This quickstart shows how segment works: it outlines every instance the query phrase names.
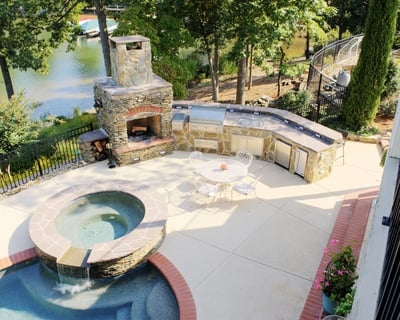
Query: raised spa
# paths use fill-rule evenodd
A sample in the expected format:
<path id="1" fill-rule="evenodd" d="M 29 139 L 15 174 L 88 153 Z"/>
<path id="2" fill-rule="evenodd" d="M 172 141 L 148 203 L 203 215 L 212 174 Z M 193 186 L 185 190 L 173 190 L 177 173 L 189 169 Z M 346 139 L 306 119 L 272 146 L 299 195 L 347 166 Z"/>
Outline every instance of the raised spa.
<path id="1" fill-rule="evenodd" d="M 144 262 L 148 256 L 158 248 L 165 236 L 165 225 L 167 217 L 167 206 L 162 197 L 158 195 L 146 185 L 137 185 L 127 180 L 97 180 L 87 184 L 74 185 L 54 195 L 45 202 L 31 218 L 29 230 L 31 237 L 42 263 L 54 270 L 75 277 L 86 277 L 88 273 L 93 278 L 102 278 L 120 275 Z"/>
<path id="2" fill-rule="evenodd" d="M 60 234 L 71 240 L 71 246 L 79 248 L 86 248 L 91 249 L 95 244 L 118 239 L 134 229 L 142 220 L 144 216 L 144 204 L 136 197 L 122 192 L 110 191 L 104 191 L 85 195 L 73 201 L 65 208 L 60 213 L 56 218 L 56 227 Z"/>

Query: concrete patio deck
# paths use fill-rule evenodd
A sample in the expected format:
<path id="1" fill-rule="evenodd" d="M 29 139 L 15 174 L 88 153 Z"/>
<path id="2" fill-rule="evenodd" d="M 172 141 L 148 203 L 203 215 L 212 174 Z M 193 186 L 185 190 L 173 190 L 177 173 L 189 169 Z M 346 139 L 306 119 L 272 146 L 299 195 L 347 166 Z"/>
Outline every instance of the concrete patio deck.
<path id="1" fill-rule="evenodd" d="M 192 171 L 187 162 L 188 153 L 181 152 L 128 166 L 108 169 L 105 161 L 71 171 L 34 185 L 15 195 L 3 199 L 0 203 L 2 222 L 0 229 L 0 258 L 10 256 L 33 247 L 28 232 L 29 218 L 36 208 L 51 195 L 72 185 L 99 179 L 126 179 L 151 185 L 168 200 L 167 235 L 159 251 L 174 264 L 186 281 L 193 295 L 199 320 L 235 319 L 299 319 L 323 254 L 323 250 L 329 239 L 342 202 L 347 194 L 379 187 L 383 169 L 379 167 L 380 151 L 378 145 L 348 142 L 345 147 L 345 165 L 339 159 L 330 176 L 313 184 L 306 183 L 303 179 L 272 163 L 254 160 L 249 171 L 261 175 L 255 196 L 244 197 L 230 201 L 219 201 L 207 207 L 194 203 L 190 194 Z M 222 157 L 210 153 L 209 159 Z"/>

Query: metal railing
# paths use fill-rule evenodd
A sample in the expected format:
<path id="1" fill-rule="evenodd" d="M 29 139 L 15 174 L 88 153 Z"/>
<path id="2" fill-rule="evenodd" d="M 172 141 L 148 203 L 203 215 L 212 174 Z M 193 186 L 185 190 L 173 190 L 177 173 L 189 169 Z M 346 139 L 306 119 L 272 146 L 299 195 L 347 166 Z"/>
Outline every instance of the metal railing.
<path id="1" fill-rule="evenodd" d="M 360 44 L 364 35 L 358 35 L 353 37 L 334 42 L 319 50 L 313 57 L 310 63 L 307 85 L 307 89 L 311 92 L 311 106 L 312 112 L 309 112 L 308 118 L 319 123 L 326 124 L 339 117 L 342 108 L 342 104 L 346 91 L 346 87 L 341 86 L 336 83 L 339 72 L 345 70 L 351 71 L 358 61 L 360 50 Z"/>
<path id="2" fill-rule="evenodd" d="M 38 178 L 43 177 L 59 170 L 69 164 L 79 162 L 80 158 L 80 153 L 77 140 L 80 134 L 93 130 L 93 124 L 89 124 L 84 126 L 77 128 L 56 136 L 46 139 L 30 142 L 11 152 L 0 155 L 0 193 L 4 193 L 25 184 Z"/>

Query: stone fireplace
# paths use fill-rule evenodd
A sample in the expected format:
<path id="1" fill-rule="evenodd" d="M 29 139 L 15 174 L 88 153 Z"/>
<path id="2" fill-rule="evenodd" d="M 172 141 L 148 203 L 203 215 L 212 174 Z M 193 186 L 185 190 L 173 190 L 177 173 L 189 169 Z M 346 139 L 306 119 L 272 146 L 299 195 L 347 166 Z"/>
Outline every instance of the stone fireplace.
<path id="1" fill-rule="evenodd" d="M 112 70 L 112 77 L 101 79 L 95 82 L 94 91 L 95 106 L 97 111 L 100 126 L 107 132 L 112 148 L 113 155 L 117 163 L 121 165 L 129 164 L 167 154 L 172 152 L 174 148 L 174 140 L 172 136 L 172 101 L 173 97 L 171 84 L 160 78 L 152 72 L 151 61 L 151 49 L 149 39 L 139 35 L 110 38 L 110 51 Z"/>

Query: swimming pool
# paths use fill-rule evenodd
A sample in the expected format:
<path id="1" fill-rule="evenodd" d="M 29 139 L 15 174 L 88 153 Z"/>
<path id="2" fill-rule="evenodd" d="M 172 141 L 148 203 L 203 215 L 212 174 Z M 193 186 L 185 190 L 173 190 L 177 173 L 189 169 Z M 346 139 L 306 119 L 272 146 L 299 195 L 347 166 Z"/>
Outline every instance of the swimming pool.
<path id="1" fill-rule="evenodd" d="M 11 320 L 78 320 L 89 319 L 102 320 L 133 319 L 138 320 L 151 319 L 174 320 L 179 319 L 179 310 L 176 298 L 169 285 L 158 270 L 151 265 L 147 263 L 121 276 L 106 280 L 90 280 L 92 286 L 87 290 L 73 294 L 68 293 L 64 294 L 57 289 L 58 275 L 54 272 L 36 261 L 17 266 L 3 273 L 0 280 L 0 318 Z"/>

